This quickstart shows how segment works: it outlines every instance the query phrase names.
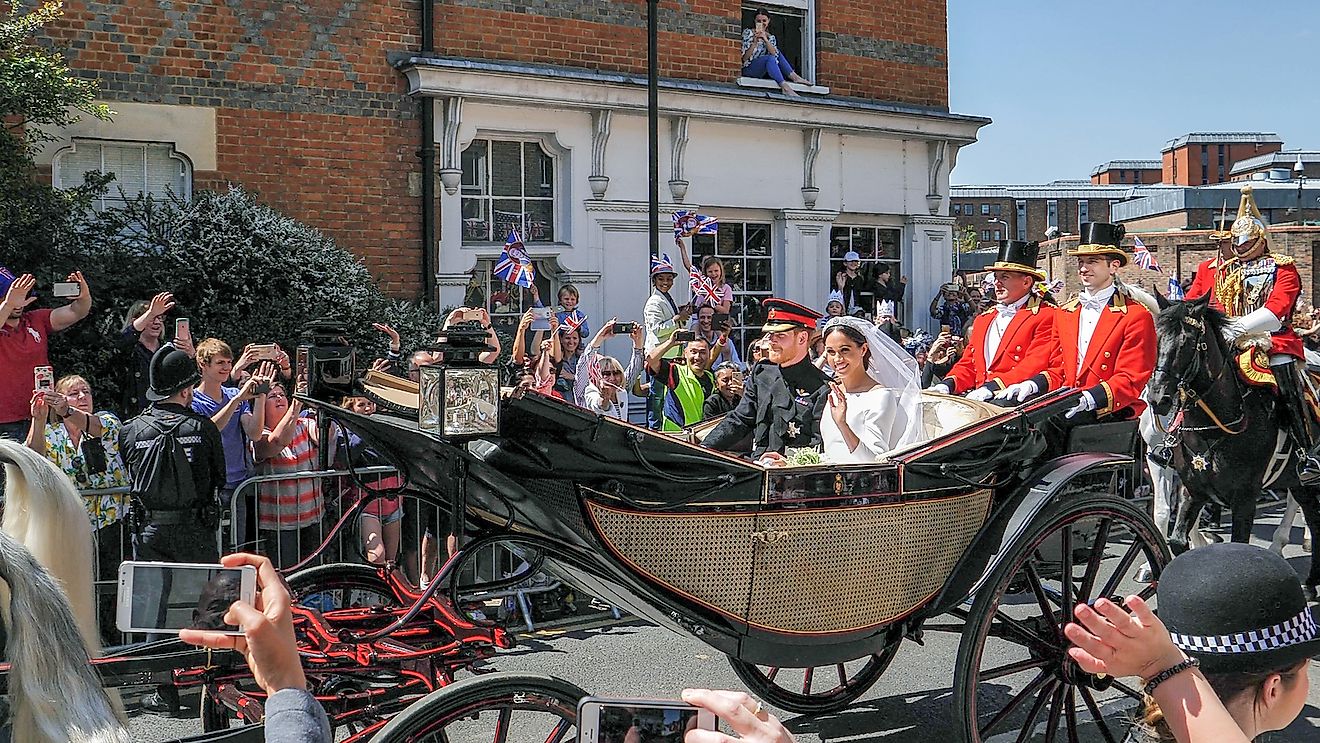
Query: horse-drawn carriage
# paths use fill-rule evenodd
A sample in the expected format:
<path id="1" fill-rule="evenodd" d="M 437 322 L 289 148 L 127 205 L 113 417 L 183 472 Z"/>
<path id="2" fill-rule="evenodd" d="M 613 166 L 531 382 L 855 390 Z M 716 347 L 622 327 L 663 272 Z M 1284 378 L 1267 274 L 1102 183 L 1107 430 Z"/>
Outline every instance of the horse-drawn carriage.
<path id="1" fill-rule="evenodd" d="M 1107 707 L 1134 704 L 1140 694 L 1119 681 L 1087 675 L 1067 658 L 1061 629 L 1075 603 L 1136 593 L 1149 596 L 1167 555 L 1164 539 L 1130 495 L 1140 471 L 1133 458 L 1139 441 L 1133 421 L 1072 427 L 1062 416 L 1076 395 L 1062 391 L 1011 410 L 935 394 L 921 401 L 927 439 L 871 465 L 812 465 L 772 469 L 531 393 L 501 401 L 499 433 L 456 440 L 419 428 L 414 417 L 384 413 L 367 416 L 308 400 L 322 414 L 358 433 L 399 468 L 405 491 L 451 506 L 464 543 L 440 577 L 453 576 L 482 547 L 499 542 L 520 552 L 532 569 L 544 569 L 640 617 L 697 638 L 724 653 L 752 693 L 784 709 L 810 714 L 839 710 L 861 696 L 883 674 L 906 638 L 919 642 L 928 630 L 962 634 L 954 676 L 954 719 L 968 742 L 1011 732 L 1019 740 L 1090 737 L 1112 741 L 1122 737 Z M 496 673 L 446 686 L 397 716 L 373 740 L 414 740 L 491 710 L 496 725 L 508 725 L 508 715 L 528 711 L 556 718 L 553 737 L 566 735 L 577 691 L 556 680 L 517 677 L 504 686 Z M 452 597 L 490 587 L 450 584 Z M 1137 584 L 1135 575 L 1144 563 L 1153 567 L 1150 580 Z"/>

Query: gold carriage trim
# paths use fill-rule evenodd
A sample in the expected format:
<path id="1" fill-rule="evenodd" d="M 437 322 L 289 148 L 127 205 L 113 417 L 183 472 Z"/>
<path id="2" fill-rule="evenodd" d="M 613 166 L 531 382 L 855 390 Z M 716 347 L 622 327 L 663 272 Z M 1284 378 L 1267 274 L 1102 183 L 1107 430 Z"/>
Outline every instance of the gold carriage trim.
<path id="1" fill-rule="evenodd" d="M 824 634 L 859 630 L 891 623 L 924 604 L 942 587 L 988 516 L 992 491 L 980 490 L 969 493 L 896 504 L 738 513 L 691 513 L 661 514 L 623 510 L 592 501 L 586 502 L 588 516 L 608 548 L 641 575 L 711 610 L 762 629 L 790 634 Z"/>

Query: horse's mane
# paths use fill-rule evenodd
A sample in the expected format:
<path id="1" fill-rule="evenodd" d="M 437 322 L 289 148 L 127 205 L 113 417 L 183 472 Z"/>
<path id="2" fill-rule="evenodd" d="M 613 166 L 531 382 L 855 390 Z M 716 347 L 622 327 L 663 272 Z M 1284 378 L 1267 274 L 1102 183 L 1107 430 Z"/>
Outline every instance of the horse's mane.
<path id="1" fill-rule="evenodd" d="M 1198 309 L 1206 325 L 1205 334 L 1213 337 L 1217 342 L 1221 338 L 1220 330 L 1227 321 L 1227 315 L 1210 305 L 1207 299 L 1177 301 L 1173 302 L 1158 315 L 1155 322 L 1158 337 L 1175 337 L 1181 334 L 1184 323 L 1190 316 L 1193 309 Z"/>

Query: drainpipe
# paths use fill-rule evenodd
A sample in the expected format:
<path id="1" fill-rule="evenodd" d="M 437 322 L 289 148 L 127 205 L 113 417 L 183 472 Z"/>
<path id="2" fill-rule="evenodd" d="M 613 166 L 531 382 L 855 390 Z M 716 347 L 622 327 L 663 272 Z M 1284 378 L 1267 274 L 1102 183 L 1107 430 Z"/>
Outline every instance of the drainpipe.
<path id="1" fill-rule="evenodd" d="M 436 279 L 436 256 L 437 252 L 435 199 L 436 159 L 434 108 L 434 100 L 429 97 L 419 97 L 421 138 L 419 154 L 422 167 L 421 206 L 422 214 L 422 300 L 426 305 L 438 302 Z M 434 53 L 434 0 L 421 0 L 421 55 L 426 56 Z"/>

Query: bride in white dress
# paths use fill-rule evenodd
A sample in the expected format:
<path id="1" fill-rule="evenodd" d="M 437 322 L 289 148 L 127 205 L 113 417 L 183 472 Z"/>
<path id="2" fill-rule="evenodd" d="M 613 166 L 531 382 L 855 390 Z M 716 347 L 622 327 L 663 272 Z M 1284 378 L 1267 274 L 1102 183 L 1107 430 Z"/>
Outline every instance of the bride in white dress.
<path id="1" fill-rule="evenodd" d="M 830 390 L 828 411 L 820 423 L 825 460 L 834 463 L 868 463 L 877 461 L 884 453 L 917 440 L 921 430 L 919 415 L 920 395 L 919 371 L 915 361 L 903 348 L 865 321 L 850 317 L 835 317 L 823 329 L 826 362 L 835 374 Z"/>

